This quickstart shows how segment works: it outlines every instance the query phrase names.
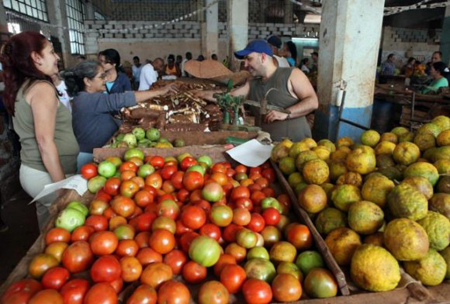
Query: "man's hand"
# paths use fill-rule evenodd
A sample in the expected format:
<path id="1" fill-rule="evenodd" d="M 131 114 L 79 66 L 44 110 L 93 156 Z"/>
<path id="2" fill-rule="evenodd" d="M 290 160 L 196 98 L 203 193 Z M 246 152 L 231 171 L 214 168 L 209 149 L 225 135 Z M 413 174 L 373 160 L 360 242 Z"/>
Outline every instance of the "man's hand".
<path id="1" fill-rule="evenodd" d="M 164 95 L 168 93 L 178 93 L 178 87 L 176 83 L 172 83 L 172 84 L 167 85 L 160 89 L 160 95 Z"/>
<path id="2" fill-rule="evenodd" d="M 281 121 L 287 119 L 289 115 L 289 114 L 284 113 L 273 110 L 270 110 L 265 116 L 264 120 L 266 123 L 270 123 L 274 121 L 279 120 Z"/>

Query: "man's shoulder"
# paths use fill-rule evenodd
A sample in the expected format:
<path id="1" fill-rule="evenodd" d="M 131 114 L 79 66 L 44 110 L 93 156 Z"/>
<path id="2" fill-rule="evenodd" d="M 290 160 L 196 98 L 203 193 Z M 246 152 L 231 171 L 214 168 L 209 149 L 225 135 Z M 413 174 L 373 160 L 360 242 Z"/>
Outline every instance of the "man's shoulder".
<path id="1" fill-rule="evenodd" d="M 154 70 L 153 66 L 149 63 L 147 64 L 146 65 L 142 67 L 142 72 L 147 71 L 152 71 Z"/>

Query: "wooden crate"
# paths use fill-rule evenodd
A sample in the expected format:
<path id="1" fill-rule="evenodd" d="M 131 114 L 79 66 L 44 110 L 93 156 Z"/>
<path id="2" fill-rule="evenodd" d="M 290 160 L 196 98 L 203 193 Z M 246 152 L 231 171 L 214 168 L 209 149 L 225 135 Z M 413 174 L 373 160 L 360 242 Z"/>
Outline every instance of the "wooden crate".
<path id="1" fill-rule="evenodd" d="M 297 197 L 286 179 L 276 163 L 271 161 L 272 166 L 275 170 L 278 181 L 283 187 L 288 194 L 292 202 L 292 206 L 294 210 L 303 222 L 307 224 L 311 231 L 311 233 L 319 246 L 317 246 L 318 250 L 325 259 L 325 262 L 330 270 L 332 271 L 338 282 L 339 287 L 343 295 L 350 295 L 349 287 L 352 287 L 351 293 L 356 295 L 367 294 L 366 292 L 357 288 L 354 284 L 347 280 L 345 275 L 341 268 L 337 263 L 331 253 L 328 247 L 305 210 L 296 203 Z M 401 275 L 402 277 L 399 285 L 406 286 L 412 296 L 421 301 L 430 300 L 432 296 L 429 292 L 420 282 L 415 280 L 401 268 Z M 401 287 L 394 289 L 398 292 L 406 287 Z M 375 303 L 392 303 L 380 300 L 380 302 L 372 302 Z M 403 302 L 399 300 L 398 302 Z"/>

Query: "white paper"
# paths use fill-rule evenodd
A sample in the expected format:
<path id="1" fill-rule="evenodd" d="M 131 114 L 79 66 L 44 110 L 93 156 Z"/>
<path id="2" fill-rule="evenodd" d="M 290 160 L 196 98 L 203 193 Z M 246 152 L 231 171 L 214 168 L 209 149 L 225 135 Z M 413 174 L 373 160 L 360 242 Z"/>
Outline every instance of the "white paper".
<path id="1" fill-rule="evenodd" d="M 72 189 L 76 191 L 81 197 L 87 190 L 87 180 L 80 175 L 75 175 L 61 181 L 51 184 L 45 185 L 43 190 L 28 204 L 30 204 L 39 199 L 56 191 L 60 189 Z"/>
<path id="2" fill-rule="evenodd" d="M 257 167 L 264 163 L 270 158 L 271 152 L 273 147 L 269 145 L 264 145 L 255 139 L 253 139 L 232 149 L 227 151 L 227 152 L 233 159 L 246 166 L 251 167 Z"/>

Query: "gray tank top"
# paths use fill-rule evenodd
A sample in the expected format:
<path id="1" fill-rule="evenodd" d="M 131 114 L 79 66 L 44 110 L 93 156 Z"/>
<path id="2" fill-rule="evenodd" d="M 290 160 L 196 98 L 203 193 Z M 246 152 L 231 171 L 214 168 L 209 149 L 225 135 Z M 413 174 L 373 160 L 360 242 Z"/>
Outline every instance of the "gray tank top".
<path id="1" fill-rule="evenodd" d="M 47 82 L 45 81 L 36 81 L 30 85 L 28 79 L 21 87 L 18 92 L 15 105 L 15 115 L 13 119 L 14 128 L 19 136 L 21 144 L 21 162 L 26 165 L 37 170 L 47 172 L 40 153 L 35 133 L 34 119 L 31 107 L 25 100 L 25 92 L 33 86 L 40 82 Z M 61 165 L 65 174 L 72 174 L 76 172 L 77 166 L 77 156 L 79 152 L 79 147 L 72 128 L 72 117 L 68 109 L 61 103 L 59 103 L 56 116 L 54 135 L 54 140 L 57 147 Z"/>
<path id="2" fill-rule="evenodd" d="M 288 80 L 294 68 L 277 68 L 274 74 L 267 80 L 264 83 L 261 78 L 256 78 L 251 80 L 249 98 L 255 101 L 261 101 L 265 96 L 267 91 L 273 87 L 277 90 L 271 90 L 267 96 L 267 100 L 268 104 L 277 106 L 283 108 L 287 108 L 299 102 L 297 98 L 293 97 L 289 91 L 288 86 Z M 265 131 L 271 134 L 272 141 L 280 141 L 284 138 L 289 138 L 294 141 L 299 141 L 307 137 L 311 137 L 311 131 L 305 116 L 300 117 L 282 121 L 275 121 L 271 123 L 266 123 L 262 122 L 260 127 Z M 259 110 L 255 108 L 252 110 L 255 116 L 255 121 L 259 122 Z"/>

